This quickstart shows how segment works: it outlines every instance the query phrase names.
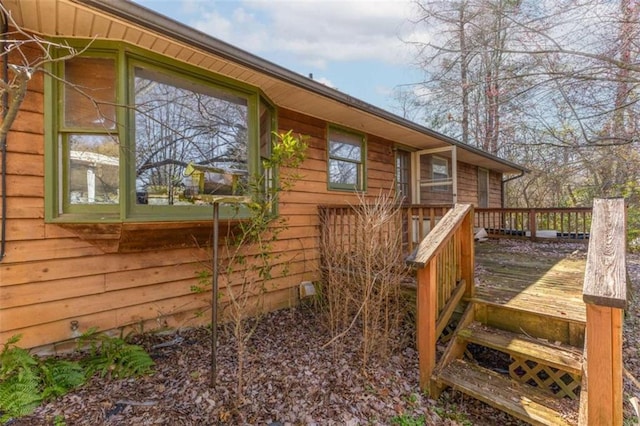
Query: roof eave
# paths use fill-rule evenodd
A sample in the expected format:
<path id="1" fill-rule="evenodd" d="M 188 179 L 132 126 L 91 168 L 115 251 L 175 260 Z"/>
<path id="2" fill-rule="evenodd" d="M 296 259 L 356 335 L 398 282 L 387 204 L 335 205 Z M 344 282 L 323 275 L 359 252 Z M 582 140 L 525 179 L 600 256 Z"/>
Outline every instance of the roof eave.
<path id="1" fill-rule="evenodd" d="M 246 67 L 284 81 L 295 86 L 383 119 L 393 123 L 440 140 L 496 162 L 508 169 L 512 169 L 514 173 L 529 171 L 513 162 L 500 158 L 406 119 L 299 74 L 206 34 L 155 12 L 129 0 L 114 1 L 94 0 L 71 0 L 71 1 L 89 6 L 161 34 L 192 45 L 202 50 L 240 64 Z"/>

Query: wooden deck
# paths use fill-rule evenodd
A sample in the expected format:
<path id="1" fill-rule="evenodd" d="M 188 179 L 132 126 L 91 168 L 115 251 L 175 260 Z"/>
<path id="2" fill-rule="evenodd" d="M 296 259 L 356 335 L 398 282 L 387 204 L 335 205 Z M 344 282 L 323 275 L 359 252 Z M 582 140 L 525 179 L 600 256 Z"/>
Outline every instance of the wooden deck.
<path id="1" fill-rule="evenodd" d="M 575 424 L 597 426 L 605 424 L 622 426 L 622 318 L 626 304 L 625 253 L 625 208 L 623 199 L 596 199 L 594 203 L 589 244 L 515 242 L 504 240 L 475 243 L 468 226 L 473 215 L 473 207 L 456 204 L 419 243 L 415 252 L 406 262 L 417 270 L 417 315 L 416 328 L 421 387 L 435 399 L 447 386 L 460 391 L 535 425 Z M 484 356 L 497 351 L 509 356 Z M 437 351 L 439 342 L 446 342 L 442 352 Z M 452 276 L 455 288 L 450 285 Z"/>
<path id="2" fill-rule="evenodd" d="M 485 307 L 479 312 L 480 320 L 491 318 L 488 322 L 495 326 L 544 338 L 563 341 L 578 346 L 582 344 L 584 339 L 584 325 L 586 321 L 586 308 L 582 298 L 582 292 L 586 260 L 584 254 L 586 247 L 578 246 L 579 253 L 575 253 L 576 248 L 550 243 L 515 242 L 502 240 L 476 243 L 476 290 L 474 301 Z"/>

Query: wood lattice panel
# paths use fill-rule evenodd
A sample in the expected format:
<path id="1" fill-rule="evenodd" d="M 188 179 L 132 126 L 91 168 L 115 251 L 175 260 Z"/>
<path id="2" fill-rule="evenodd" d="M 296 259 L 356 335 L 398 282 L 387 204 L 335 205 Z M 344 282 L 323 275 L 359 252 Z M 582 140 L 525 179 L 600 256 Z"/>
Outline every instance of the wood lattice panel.
<path id="1" fill-rule="evenodd" d="M 572 399 L 579 399 L 581 380 L 580 376 L 555 368 L 547 366 L 532 360 L 512 355 L 512 362 L 509 367 L 509 372 L 511 377 L 519 382 L 528 384 L 549 392 L 559 398 L 567 396 Z"/>

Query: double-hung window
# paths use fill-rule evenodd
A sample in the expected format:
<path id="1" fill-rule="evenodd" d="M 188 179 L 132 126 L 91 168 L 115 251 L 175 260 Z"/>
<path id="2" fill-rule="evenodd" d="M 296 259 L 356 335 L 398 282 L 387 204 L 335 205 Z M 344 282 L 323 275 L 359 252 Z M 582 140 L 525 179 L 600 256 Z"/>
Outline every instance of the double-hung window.
<path id="1" fill-rule="evenodd" d="M 330 189 L 347 190 L 365 190 L 364 179 L 365 147 L 365 141 L 363 135 L 361 135 L 333 127 L 329 127 L 328 132 L 328 176 Z"/>
<path id="2" fill-rule="evenodd" d="M 116 96 L 118 80 L 115 65 L 117 59 L 113 56 L 93 57 L 89 56 L 70 59 L 64 65 L 62 77 L 66 84 L 61 86 L 61 100 L 59 131 L 60 161 L 64 174 L 60 187 L 63 196 L 60 211 L 75 213 L 98 211 L 106 213 L 118 213 L 120 186 L 120 157 L 121 147 L 116 115 Z"/>
<path id="3" fill-rule="evenodd" d="M 396 175 L 396 192 L 397 196 L 402 203 L 411 204 L 411 152 L 401 149 L 397 149 L 395 157 L 396 165 L 395 169 Z"/>
<path id="4" fill-rule="evenodd" d="M 81 55 L 59 63 L 53 71 L 56 77 L 49 80 L 52 96 L 49 101 L 49 113 L 52 117 L 49 136 L 52 147 L 48 153 L 48 191 L 54 195 L 47 204 L 47 217 L 52 220 L 93 221 L 204 219 L 210 217 L 210 201 L 220 195 L 245 195 L 249 189 L 251 176 L 260 173 L 260 158 L 270 155 L 271 133 L 275 127 L 273 109 L 254 88 L 243 86 L 179 63 L 166 61 L 147 52 L 139 55 L 126 48 L 97 50 L 92 47 Z"/>

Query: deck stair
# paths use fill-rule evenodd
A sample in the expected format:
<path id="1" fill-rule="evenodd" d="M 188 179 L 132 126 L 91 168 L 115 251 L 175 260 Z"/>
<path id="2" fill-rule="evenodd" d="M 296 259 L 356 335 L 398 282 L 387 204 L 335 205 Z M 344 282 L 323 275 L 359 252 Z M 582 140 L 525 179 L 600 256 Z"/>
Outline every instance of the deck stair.
<path id="1" fill-rule="evenodd" d="M 471 303 L 462 317 L 436 367 L 433 372 L 431 389 L 437 393 L 447 387 L 451 387 L 534 425 L 554 425 L 575 424 L 578 413 L 578 401 L 580 394 L 583 360 L 582 349 L 566 344 L 500 329 L 477 322 L 473 314 L 477 308 Z M 476 361 L 470 353 L 470 344 L 482 347 L 509 355 L 493 356 L 490 365 L 480 360 Z M 505 359 L 506 365 L 497 364 Z"/>
<path id="2" fill-rule="evenodd" d="M 578 249 L 572 252 L 561 246 L 541 253 L 524 246 L 503 251 L 499 244 L 473 245 L 473 205 L 456 203 L 420 242 L 407 260 L 407 264 L 416 269 L 416 342 L 418 351 L 419 385 L 434 398 L 446 387 L 453 387 L 530 423 L 543 425 L 576 424 L 592 426 L 623 424 L 622 339 L 623 312 L 627 305 L 627 281 L 625 265 L 626 238 L 625 205 L 623 199 L 595 199 L 588 251 L 585 260 Z M 446 349 L 439 351 L 446 339 Z"/>
<path id="3" fill-rule="evenodd" d="M 571 421 L 566 419 L 562 412 L 566 409 L 558 399 L 536 388 L 512 380 L 505 376 L 467 361 L 458 359 L 448 365 L 438 373 L 437 380 L 441 383 L 460 391 L 534 425 L 572 425 Z"/>

